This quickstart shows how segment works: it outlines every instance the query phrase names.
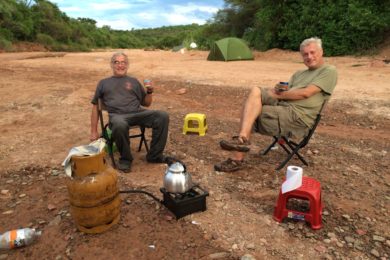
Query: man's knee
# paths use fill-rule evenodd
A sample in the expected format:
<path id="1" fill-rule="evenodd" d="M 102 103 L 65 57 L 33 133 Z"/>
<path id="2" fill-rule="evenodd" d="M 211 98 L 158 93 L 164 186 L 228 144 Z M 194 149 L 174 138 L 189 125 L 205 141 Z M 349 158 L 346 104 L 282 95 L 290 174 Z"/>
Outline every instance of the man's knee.
<path id="1" fill-rule="evenodd" d="M 125 119 L 118 117 L 114 117 L 110 119 L 110 126 L 113 132 L 120 131 L 128 131 L 129 126 L 128 125 L 127 121 Z"/>
<path id="2" fill-rule="evenodd" d="M 167 125 L 169 124 L 169 114 L 167 112 L 163 111 L 156 111 L 155 120 L 158 124 Z"/>
<path id="3" fill-rule="evenodd" d="M 252 87 L 252 88 L 249 95 L 252 97 L 261 97 L 261 95 L 262 89 L 258 87 Z"/>

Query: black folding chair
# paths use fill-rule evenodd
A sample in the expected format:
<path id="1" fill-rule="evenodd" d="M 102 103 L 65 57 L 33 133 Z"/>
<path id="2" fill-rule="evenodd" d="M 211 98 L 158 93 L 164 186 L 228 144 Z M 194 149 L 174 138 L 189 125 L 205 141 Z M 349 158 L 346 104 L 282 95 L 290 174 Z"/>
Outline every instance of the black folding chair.
<path id="1" fill-rule="evenodd" d="M 325 100 L 321 107 L 319 111 L 312 127 L 306 136 L 304 136 L 302 140 L 298 143 L 288 139 L 290 138 L 283 136 L 278 137 L 273 135 L 273 141 L 269 147 L 262 152 L 262 155 L 266 155 L 277 143 L 285 150 L 288 155 L 276 169 L 277 170 L 281 169 L 288 163 L 291 158 L 295 155 L 301 160 L 304 165 L 308 166 L 307 162 L 304 158 L 299 152 L 300 149 L 306 146 L 314 133 L 321 119 L 323 111 L 328 100 Z"/>
<path id="2" fill-rule="evenodd" d="M 99 99 L 98 102 L 98 114 L 101 127 L 102 135 L 102 136 L 106 141 L 107 146 L 109 155 L 112 161 L 113 167 L 116 168 L 116 164 L 114 158 L 113 151 L 113 147 L 114 141 L 112 137 L 109 133 L 109 122 L 105 123 L 104 120 L 103 115 L 103 111 L 107 111 L 105 105 L 101 99 Z M 129 139 L 134 138 L 140 138 L 140 142 L 138 148 L 138 152 L 140 152 L 142 147 L 143 143 L 147 152 L 149 149 L 147 141 L 145 135 L 145 127 L 139 126 L 135 125 L 137 126 L 131 126 L 129 130 Z M 138 134 L 130 134 L 131 130 L 136 128 L 140 130 Z"/>

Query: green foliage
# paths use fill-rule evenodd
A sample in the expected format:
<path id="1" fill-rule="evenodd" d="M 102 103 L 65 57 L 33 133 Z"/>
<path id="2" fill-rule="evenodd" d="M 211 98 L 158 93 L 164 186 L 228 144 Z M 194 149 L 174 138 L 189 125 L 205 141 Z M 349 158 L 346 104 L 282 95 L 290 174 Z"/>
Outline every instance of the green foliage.
<path id="1" fill-rule="evenodd" d="M 41 44 L 50 49 L 52 47 L 55 45 L 55 40 L 49 35 L 41 33 L 38 33 L 36 37 L 36 41 Z"/>
<path id="2" fill-rule="evenodd" d="M 225 7 L 217 12 L 213 19 L 206 24 L 201 26 L 196 24 L 126 31 L 113 30 L 108 26 L 96 27 L 96 21 L 89 18 L 70 18 L 55 5 L 48 0 L 0 0 L 0 47 L 9 49 L 12 42 L 21 41 L 36 41 L 53 50 L 70 51 L 86 51 L 96 48 L 152 48 L 171 49 L 175 46 L 182 45 L 188 48 L 191 42 L 196 42 L 199 49 L 208 50 L 214 41 L 230 36 L 242 38 L 248 42 L 251 47 L 260 50 L 275 48 L 297 50 L 301 41 L 306 38 L 316 36 L 322 38 L 326 55 L 340 55 L 362 53 L 374 48 L 390 36 L 390 0 L 250 0 L 225 0 Z"/>
<path id="3" fill-rule="evenodd" d="M 7 39 L 3 38 L 0 36 L 0 50 L 11 51 L 12 49 L 12 42 L 8 41 Z"/>
<path id="4" fill-rule="evenodd" d="M 226 9 L 219 12 L 215 18 L 216 28 L 222 27 L 221 31 L 228 30 L 227 34 L 231 36 L 242 37 L 249 42 L 252 47 L 261 50 L 266 50 L 272 48 L 279 48 L 297 50 L 301 41 L 307 37 L 317 36 L 323 39 L 326 55 L 342 55 L 363 52 L 373 48 L 385 40 L 390 31 L 390 0 L 303 0 L 299 1 L 289 0 L 263 0 L 253 1 L 225 0 L 228 4 Z M 244 14 L 248 14 L 247 19 L 236 19 Z M 253 16 L 251 10 L 255 12 Z"/>

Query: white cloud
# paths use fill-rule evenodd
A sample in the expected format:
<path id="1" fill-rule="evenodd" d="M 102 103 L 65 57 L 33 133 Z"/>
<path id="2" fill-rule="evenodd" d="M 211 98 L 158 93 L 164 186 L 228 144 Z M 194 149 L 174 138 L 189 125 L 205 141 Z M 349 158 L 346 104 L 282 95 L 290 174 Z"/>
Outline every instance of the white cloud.
<path id="1" fill-rule="evenodd" d="M 76 0 L 49 0 L 54 3 L 57 3 L 61 11 L 65 12 L 69 17 L 78 18 L 76 17 L 90 18 L 96 21 L 98 27 L 105 25 L 109 26 L 113 29 L 125 30 L 145 28 L 155 28 L 163 26 L 191 24 L 191 23 L 204 24 L 212 15 L 218 11 L 218 4 L 222 6 L 224 0 L 215 0 L 211 1 L 201 0 L 194 2 L 182 0 L 171 0 L 169 1 L 163 0 L 86 0 L 82 1 Z"/>
<path id="2" fill-rule="evenodd" d="M 204 19 L 200 19 L 194 16 L 192 16 L 192 17 L 186 14 L 164 14 L 163 17 L 168 21 L 170 25 L 179 25 L 196 23 L 199 24 L 204 24 L 205 22 L 205 20 Z"/>
<path id="3" fill-rule="evenodd" d="M 156 15 L 155 13 L 147 12 L 141 12 L 137 14 L 137 15 L 140 19 L 145 20 L 151 21 L 156 20 Z"/>
<path id="4" fill-rule="evenodd" d="M 208 5 L 203 6 L 197 5 L 190 3 L 192 4 L 182 5 L 172 5 L 173 10 L 175 13 L 179 13 L 184 14 L 198 12 L 202 12 L 210 14 L 215 13 L 218 11 L 218 8 L 211 6 L 206 6 Z"/>
<path id="5" fill-rule="evenodd" d="M 129 20 L 122 18 L 118 18 L 120 19 L 113 19 L 107 20 L 101 19 L 97 20 L 97 26 L 100 27 L 107 25 L 111 27 L 109 28 L 120 30 L 128 30 L 135 27 L 134 23 L 133 25 Z"/>
<path id="6" fill-rule="evenodd" d="M 66 13 L 75 13 L 75 12 L 79 13 L 83 11 L 83 9 L 79 7 L 71 6 L 73 7 L 65 7 L 61 8 L 61 12 L 62 11 Z"/>
<path id="7" fill-rule="evenodd" d="M 91 3 L 90 6 L 93 10 L 101 11 L 110 10 L 116 10 L 127 9 L 131 8 L 132 5 L 128 3 L 120 2 L 122 1 L 116 2 L 111 2 L 111 1 L 107 3 Z"/>

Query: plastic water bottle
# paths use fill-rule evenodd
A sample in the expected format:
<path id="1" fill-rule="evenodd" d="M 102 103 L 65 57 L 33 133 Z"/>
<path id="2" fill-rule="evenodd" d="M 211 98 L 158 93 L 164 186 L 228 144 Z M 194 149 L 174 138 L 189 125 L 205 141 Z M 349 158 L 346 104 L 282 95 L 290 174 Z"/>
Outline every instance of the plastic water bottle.
<path id="1" fill-rule="evenodd" d="M 41 231 L 37 231 L 34 229 L 28 228 L 24 228 L 22 229 L 13 230 L 3 233 L 5 234 L 0 235 L 0 249 L 12 249 L 14 248 L 26 246 L 32 244 L 35 239 L 40 236 L 42 232 Z"/>

